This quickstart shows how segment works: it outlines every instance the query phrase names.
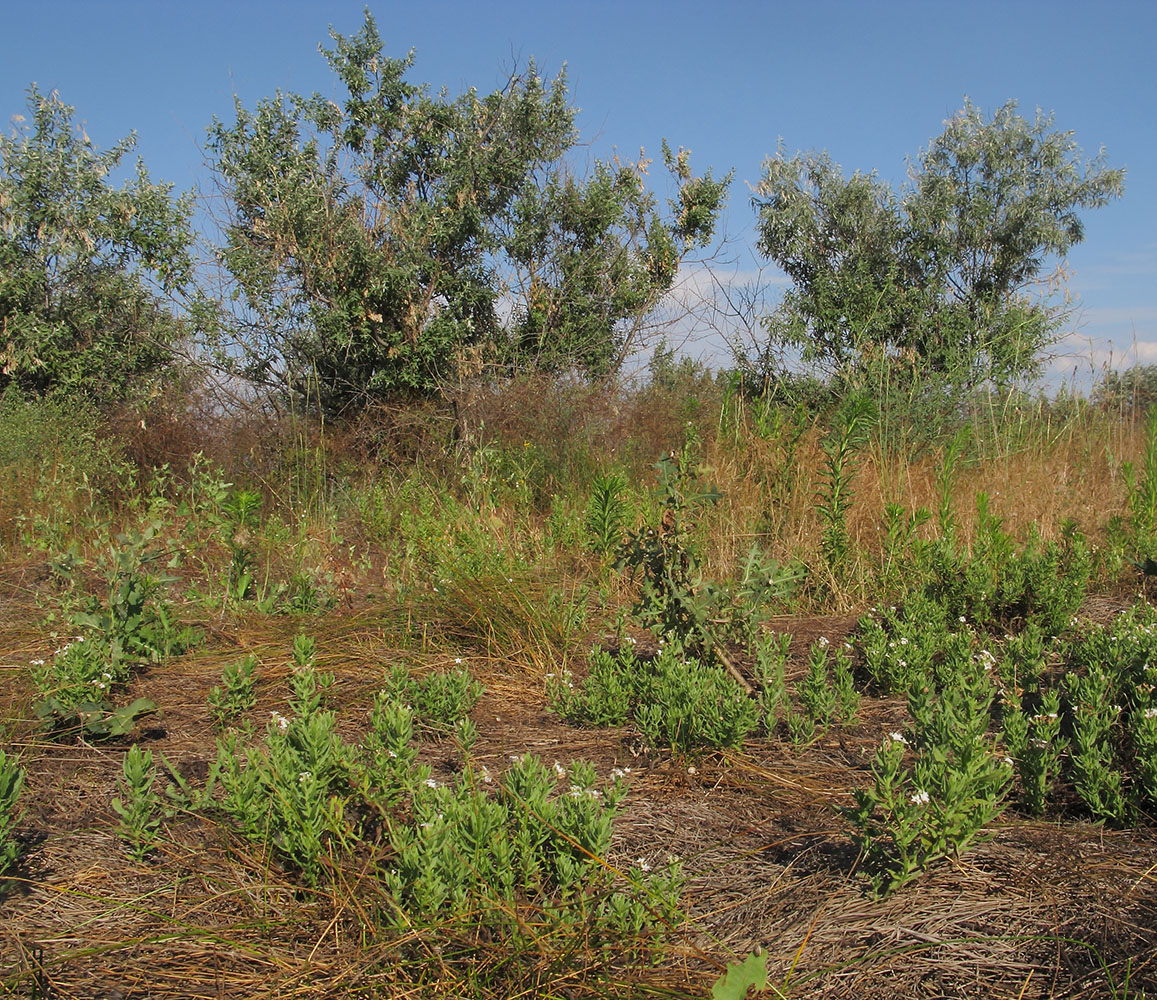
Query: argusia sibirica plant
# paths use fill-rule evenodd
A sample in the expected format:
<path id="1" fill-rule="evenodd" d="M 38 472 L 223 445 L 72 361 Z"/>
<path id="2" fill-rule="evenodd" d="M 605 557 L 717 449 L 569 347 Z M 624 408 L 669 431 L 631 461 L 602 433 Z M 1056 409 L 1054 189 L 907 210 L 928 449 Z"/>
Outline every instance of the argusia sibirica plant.
<path id="1" fill-rule="evenodd" d="M 389 839 L 394 852 L 381 877 L 399 905 L 390 921 L 411 940 L 422 940 L 424 927 L 443 935 L 448 922 L 469 936 L 461 943 L 467 951 L 481 947 L 499 931 L 507 941 L 536 950 L 545 936 L 564 942 L 580 933 L 585 947 L 612 947 L 626 936 L 648 950 L 661 944 L 668 928 L 678 921 L 682 878 L 677 863 L 663 872 L 647 875 L 640 866 L 632 866 L 622 881 L 607 863 L 614 818 L 624 795 L 624 771 L 613 772 L 610 782 L 599 785 L 592 765 L 583 761 L 550 767 L 530 754 L 513 757 L 500 779 L 469 761 L 452 782 L 422 781 L 413 789 L 410 817 L 390 824 Z"/>
<path id="2" fill-rule="evenodd" d="M 590 654 L 588 674 L 577 687 L 569 672 L 547 677 L 547 697 L 553 711 L 575 725 L 620 725 L 630 719 L 652 747 L 685 751 L 738 745 L 761 722 L 760 704 L 745 693 L 727 671 L 687 655 L 677 643 L 666 640 L 653 660 L 639 659 L 628 642 L 616 653 L 597 649 Z"/>
<path id="3" fill-rule="evenodd" d="M 1061 703 L 1058 691 L 1051 690 L 1044 693 L 1035 711 L 1031 713 L 1024 711 L 1018 702 L 1006 706 L 1003 723 L 1003 738 L 1009 754 L 1014 761 L 1020 784 L 1020 800 L 1026 811 L 1032 816 L 1041 816 L 1045 811 L 1049 796 L 1060 773 L 1069 741 L 1062 733 Z"/>
<path id="4" fill-rule="evenodd" d="M 455 955 L 442 954 L 438 962 L 470 962 L 472 969 L 497 932 L 518 945 L 513 951 L 539 956 L 546 942 L 564 958 L 577 947 L 620 949 L 626 939 L 639 955 L 657 955 L 669 930 L 679 922 L 682 879 L 677 861 L 655 873 L 642 864 L 615 867 L 609 861 L 614 820 L 626 791 L 627 769 L 614 769 L 606 781 L 598 781 L 593 765 L 582 761 L 548 766 L 531 754 L 515 756 L 501 773 L 475 761 L 471 750 L 477 735 L 460 698 L 448 698 L 437 680 L 411 680 L 404 668 L 392 672 L 375 701 L 363 747 L 357 753 L 337 735 L 334 714 L 323 706 L 329 679 L 315 671 L 313 640 L 297 639 L 287 714 L 272 713 L 263 745 L 246 747 L 236 729 L 222 734 L 214 777 L 222 787 L 221 805 L 247 836 L 262 842 L 298 871 L 306 886 L 321 883 L 331 858 L 357 840 L 377 840 L 382 848 L 379 877 L 390 898 L 373 919 L 404 936 L 400 947 L 424 954 L 426 936 L 443 941 L 449 932 L 456 942 Z M 417 710 L 403 698 L 421 699 L 424 686 L 442 708 L 441 721 L 457 716 L 451 729 L 461 761 L 450 781 L 439 781 L 414 744 Z M 476 683 L 451 685 L 476 697 Z"/>
<path id="5" fill-rule="evenodd" d="M 944 606 L 921 595 L 912 595 L 902 608 L 890 607 L 880 610 L 874 608 L 860 619 L 854 636 L 863 657 L 864 668 L 875 687 L 884 694 L 907 693 L 924 685 L 931 673 L 933 661 L 940 653 L 953 630 Z M 967 621 L 957 620 L 954 628 L 967 629 Z"/>
<path id="6" fill-rule="evenodd" d="M 221 806 L 237 820 L 246 836 L 265 842 L 298 868 L 309 885 L 316 884 L 322 871 L 322 858 L 336 844 L 341 845 L 351 833 L 345 814 L 354 754 L 338 735 L 335 714 L 323 707 L 326 691 L 333 685 L 333 675 L 314 671 L 315 645 L 311 638 L 300 636 L 294 640 L 291 680 L 290 716 L 272 713 L 263 746 L 243 746 L 235 731 L 219 737 L 216 776 L 223 790 Z"/>
<path id="7" fill-rule="evenodd" d="M 798 689 L 798 696 L 805 715 L 813 726 L 825 731 L 837 719 L 847 724 L 853 723 L 861 697 L 856 689 L 849 650 L 845 648 L 836 649 L 833 653 L 830 641 L 822 636 L 810 647 L 808 670 Z"/>
<path id="8" fill-rule="evenodd" d="M 873 896 L 883 897 L 912 879 L 938 859 L 967 850 L 982 834 L 983 828 L 1004 810 L 1007 789 L 1012 777 L 1012 764 L 987 733 L 996 689 L 991 676 L 992 658 L 976 653 L 968 636 L 951 637 L 931 672 L 928 684 L 909 693 L 910 731 L 890 733 L 876 752 L 872 763 L 873 785 L 855 790 L 855 806 L 839 809 L 852 826 L 852 838 L 861 851 L 862 862 Z M 910 749 L 910 764 L 904 765 Z"/>
<path id="9" fill-rule="evenodd" d="M 409 670 L 403 664 L 396 665 L 389 674 L 387 687 L 395 700 L 412 706 L 416 721 L 422 726 L 436 732 L 448 733 L 470 712 L 483 692 L 483 685 L 472 677 L 460 658 L 456 658 L 453 669 L 431 674 L 419 679 L 411 677 Z"/>
<path id="10" fill-rule="evenodd" d="M 1150 812 L 1157 803 L 1157 785 L 1152 781 L 1157 771 L 1157 638 L 1157 612 L 1147 604 L 1140 602 L 1107 625 L 1083 626 L 1069 642 L 1066 653 L 1063 692 L 1068 713 L 1067 728 L 1072 732 L 1071 774 L 1076 790 L 1094 818 L 1118 825 L 1128 824 L 1140 812 Z"/>
<path id="11" fill-rule="evenodd" d="M 222 685 L 214 686 L 211 690 L 208 699 L 209 708 L 218 727 L 225 725 L 256 705 L 257 656 L 251 654 L 224 666 L 222 673 Z"/>

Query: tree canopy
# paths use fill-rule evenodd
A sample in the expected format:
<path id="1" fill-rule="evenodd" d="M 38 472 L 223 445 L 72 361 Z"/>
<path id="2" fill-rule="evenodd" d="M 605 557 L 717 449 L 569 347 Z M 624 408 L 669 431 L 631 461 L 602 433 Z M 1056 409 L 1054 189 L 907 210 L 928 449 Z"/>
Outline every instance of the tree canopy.
<path id="1" fill-rule="evenodd" d="M 73 118 L 75 112 L 54 93 L 44 96 L 34 85 L 28 92 L 28 119 L 18 116 L 14 134 L 0 137 L 0 391 L 13 384 L 26 393 L 82 393 L 98 399 L 122 399 L 141 390 L 148 380 L 171 361 L 171 344 L 180 334 L 180 325 L 159 297 L 190 280 L 191 199 L 172 199 L 172 185 L 153 183 L 140 160 L 132 177 L 115 189 L 108 179 L 136 144 L 133 134 L 101 153 Z"/>
<path id="2" fill-rule="evenodd" d="M 692 175 L 684 152 L 663 151 L 679 189 L 664 219 L 644 183 L 645 163 L 597 162 L 588 176 L 576 177 L 565 160 L 579 139 L 563 73 L 547 83 L 532 63 L 500 90 L 483 96 L 473 89 L 456 97 L 407 82 L 414 55 L 390 59 L 368 11 L 361 31 L 347 38 L 331 30 L 333 48 L 322 50 L 346 94 L 341 105 L 323 97 L 279 93 L 249 110 L 237 101 L 235 123 L 213 122 L 209 140 L 210 159 L 231 206 L 220 256 L 238 291 L 237 327 L 249 373 L 286 387 L 331 413 L 398 391 L 430 393 L 452 379 L 471 351 L 511 370 L 528 365 L 600 375 L 615 369 L 635 322 L 669 290 L 684 255 L 710 241 L 728 182 Z"/>
<path id="3" fill-rule="evenodd" d="M 1061 315 L 1047 287 L 1046 262 L 1065 253 L 1085 236 L 1078 210 L 1103 206 L 1123 192 L 1124 171 L 1107 167 L 1104 152 L 1086 161 L 1070 132 L 1055 131 L 1053 117 L 1038 111 L 1033 121 L 1024 120 L 1010 101 L 988 119 L 968 100 L 937 139 L 910 164 L 910 184 L 898 194 L 875 174 L 846 177 L 825 152 L 787 156 L 783 146 L 767 162 L 753 201 L 758 218 L 760 252 L 786 271 L 793 284 L 766 323 L 771 351 L 786 348 L 836 374 L 882 362 L 940 376 L 958 388 L 1030 378 L 1038 371 L 1042 352 L 1054 339 Z"/>

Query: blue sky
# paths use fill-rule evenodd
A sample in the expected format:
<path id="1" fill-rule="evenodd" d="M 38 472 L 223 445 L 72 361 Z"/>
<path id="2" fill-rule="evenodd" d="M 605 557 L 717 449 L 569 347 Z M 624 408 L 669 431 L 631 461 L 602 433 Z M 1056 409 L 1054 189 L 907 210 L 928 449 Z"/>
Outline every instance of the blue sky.
<path id="1" fill-rule="evenodd" d="M 417 50 L 411 79 L 458 92 L 470 86 L 492 90 L 532 56 L 549 76 L 565 64 L 582 132 L 592 155 L 658 153 L 661 138 L 692 149 L 692 166 L 736 171 L 725 226 L 740 279 L 752 276 L 753 217 L 747 184 L 758 182 L 762 162 L 782 137 L 789 151 L 825 147 L 847 172 L 875 169 L 898 186 L 905 178 L 906 159 L 928 144 L 967 95 L 987 112 L 1014 98 L 1027 118 L 1040 106 L 1091 155 L 1104 145 L 1111 165 L 1127 168 L 1125 198 L 1085 216 L 1087 239 L 1070 254 L 1070 288 L 1078 300 L 1052 381 L 1076 371 L 1082 380 L 1105 362 L 1157 361 L 1157 4 L 1135 0 L 1027 2 L 737 2 L 733 0 L 642 2 L 408 2 L 370 3 L 389 56 Z M 102 149 L 134 129 L 151 175 L 184 189 L 210 184 L 200 148 L 213 115 L 230 120 L 234 93 L 248 106 L 277 90 L 334 94 L 334 80 L 317 48 L 331 26 L 348 35 L 360 28 L 364 3 L 245 0 L 174 3 L 119 0 L 0 0 L 6 42 L 0 66 L 0 117 L 22 113 L 29 83 L 61 93 Z M 718 342 L 708 337 L 689 343 L 691 353 L 718 353 Z M 774 300 L 775 274 L 762 275 Z"/>

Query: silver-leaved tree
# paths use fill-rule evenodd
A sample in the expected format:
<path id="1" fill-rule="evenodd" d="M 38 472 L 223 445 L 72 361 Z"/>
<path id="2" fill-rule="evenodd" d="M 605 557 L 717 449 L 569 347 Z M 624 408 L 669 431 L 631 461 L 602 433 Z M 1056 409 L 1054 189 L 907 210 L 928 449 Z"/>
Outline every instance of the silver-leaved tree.
<path id="1" fill-rule="evenodd" d="M 172 185 L 153 183 L 142 163 L 120 188 L 109 180 L 136 142 L 133 134 L 101 153 L 73 118 L 75 112 L 54 93 L 43 95 L 34 85 L 28 92 L 28 118 L 18 117 L 12 135 L 0 135 L 0 392 L 13 385 L 26 394 L 81 394 L 103 402 L 126 399 L 140 393 L 172 360 L 171 347 L 184 331 L 164 301 L 164 294 L 186 285 L 190 278 L 191 200 L 172 198 Z"/>
<path id="2" fill-rule="evenodd" d="M 340 104 L 323 97 L 279 93 L 248 110 L 238 100 L 235 123 L 213 122 L 207 149 L 229 207 L 219 256 L 237 293 L 235 359 L 243 359 L 246 373 L 271 387 L 278 385 L 330 414 L 392 394 L 438 392 L 463 369 L 465 359 L 487 361 L 507 371 L 532 366 L 598 376 L 613 370 L 630 344 L 633 325 L 669 291 L 684 255 L 709 243 L 728 182 L 693 176 L 684 153 L 663 152 L 679 191 L 662 214 L 644 184 L 645 163 L 600 162 L 584 177 L 574 175 L 566 158 L 579 140 L 563 74 L 546 83 L 531 64 L 499 91 L 483 95 L 472 89 L 456 97 L 407 82 L 414 57 L 386 58 L 374 20 L 367 12 L 363 28 L 350 38 L 331 31 L 334 47 L 322 50 L 345 93 Z"/>
<path id="3" fill-rule="evenodd" d="M 1028 379 L 1038 372 L 1042 351 L 1053 342 L 1062 316 L 1046 266 L 1082 240 L 1084 233 L 1078 210 L 1102 206 L 1123 192 L 1124 171 L 1107 167 L 1104 153 L 1085 161 L 1071 133 L 1055 130 L 1053 116 L 1038 112 L 1032 122 L 1022 118 L 1011 101 L 988 118 L 968 100 L 937 138 L 909 166 L 910 183 L 898 193 L 875 174 L 846 177 L 825 152 L 787 156 L 783 146 L 767 162 L 754 198 L 761 253 L 785 271 L 792 283 L 777 309 L 766 318 L 768 361 L 781 352 L 794 352 L 827 374 L 847 378 L 880 368 L 939 378 L 941 385 L 955 391 Z"/>

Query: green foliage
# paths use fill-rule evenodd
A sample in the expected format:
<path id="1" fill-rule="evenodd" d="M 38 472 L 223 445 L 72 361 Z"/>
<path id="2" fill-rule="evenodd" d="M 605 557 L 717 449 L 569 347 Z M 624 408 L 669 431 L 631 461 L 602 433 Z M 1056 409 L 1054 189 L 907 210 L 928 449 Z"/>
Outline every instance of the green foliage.
<path id="1" fill-rule="evenodd" d="M 719 596 L 718 589 L 704 580 L 700 568 L 701 557 L 695 541 L 696 513 L 699 509 L 717 503 L 722 495 L 714 488 L 701 486 L 692 444 L 677 452 L 671 452 L 655 464 L 659 479 L 658 496 L 661 512 L 658 522 L 628 534 L 620 549 L 619 564 L 633 571 L 640 570 L 641 592 L 635 610 L 643 622 L 662 635 L 674 637 L 692 650 L 710 650 L 713 644 L 708 626 Z"/>
<path id="2" fill-rule="evenodd" d="M 649 661 L 638 660 L 629 644 L 616 654 L 596 649 L 590 656 L 588 674 L 577 689 L 569 673 L 548 677 L 547 695 L 551 708 L 565 720 L 578 725 L 620 725 L 630 718 L 651 746 L 687 752 L 703 749 L 737 746 L 761 721 L 761 705 L 747 694 L 725 669 L 690 658 L 676 642 L 665 642 L 656 657 Z"/>
<path id="3" fill-rule="evenodd" d="M 240 603 L 252 597 L 255 591 L 256 556 L 253 546 L 253 532 L 256 527 L 262 503 L 261 494 L 253 490 L 239 489 L 229 493 L 222 503 L 222 510 L 227 519 L 227 541 L 231 556 L 226 587 L 227 599 L 234 603 Z"/>
<path id="4" fill-rule="evenodd" d="M 969 641 L 959 637 L 950 642 L 934 668 L 931 683 L 909 695 L 909 710 L 913 720 L 912 743 L 915 755 L 910 768 L 903 767 L 908 739 L 898 732 L 885 739 L 872 760 L 873 786 L 855 790 L 855 806 L 838 810 L 851 824 L 873 895 L 883 897 L 915 877 L 936 860 L 966 850 L 1005 807 L 1005 794 L 1012 775 L 1011 762 L 1002 756 L 987 733 L 995 690 L 985 658 L 973 655 Z"/>
<path id="5" fill-rule="evenodd" d="M 392 856 L 380 877 L 394 899 L 395 912 L 382 914 L 388 925 L 411 939 L 456 928 L 462 947 L 452 961 L 477 955 L 498 931 L 513 956 L 530 949 L 537 956 L 546 943 L 561 956 L 580 934 L 584 948 L 622 947 L 625 940 L 636 954 L 657 953 L 678 910 L 682 879 L 677 866 L 649 876 L 639 867 L 630 868 L 626 885 L 617 886 L 613 870 L 606 863 L 615 816 L 624 795 L 623 772 L 614 772 L 610 781 L 600 787 L 592 764 L 581 761 L 551 769 L 531 754 L 515 758 L 499 781 L 470 761 L 450 785 L 427 779 L 414 785 L 409 814 L 388 824 Z"/>
<path id="6" fill-rule="evenodd" d="M 313 664 L 316 649 L 312 639 L 298 636 L 293 647 L 294 668 L 290 678 L 292 718 L 273 713 L 263 746 L 244 747 L 235 731 L 220 736 L 215 773 L 223 792 L 220 806 L 238 822 L 246 836 L 265 843 L 294 865 L 309 885 L 317 885 L 328 850 L 347 839 L 350 826 L 344 814 L 353 770 L 353 752 L 338 736 L 335 713 L 322 708 L 325 690 L 333 683 L 333 675 L 316 673 Z"/>
<path id="7" fill-rule="evenodd" d="M 709 242 L 728 182 L 692 176 L 684 153 L 663 152 L 678 192 L 665 220 L 642 182 L 646 163 L 596 162 L 589 178 L 576 178 L 564 160 L 578 140 L 564 75 L 545 83 L 532 62 L 502 89 L 482 96 L 473 88 L 455 98 L 406 81 L 414 57 L 386 58 L 373 18 L 368 13 L 361 31 L 347 38 L 331 30 L 334 48 L 322 50 L 339 81 L 340 100 L 280 93 L 249 110 L 237 103 L 235 125 L 213 122 L 208 153 L 231 205 L 222 257 L 245 303 L 236 318 L 248 375 L 270 386 L 288 386 L 310 406 L 331 414 L 395 392 L 430 393 L 493 362 L 605 374 L 618 365 L 635 323 L 669 290 L 684 254 Z M 514 298 L 508 320 L 499 303 Z"/>
<path id="8" fill-rule="evenodd" d="M 359 840 L 378 844 L 384 903 L 372 918 L 385 929 L 402 934 L 405 950 L 415 945 L 414 961 L 424 952 L 426 936 L 454 935 L 455 948 L 438 957 L 441 969 L 464 960 L 480 971 L 479 959 L 499 932 L 510 948 L 498 974 L 511 975 L 510 963 L 529 949 L 538 957 L 546 947 L 562 962 L 581 937 L 583 949 L 621 947 L 625 939 L 635 954 L 656 953 L 678 913 L 682 880 L 677 867 L 650 876 L 636 866 L 622 877 L 606 861 L 627 772 L 614 768 L 607 782 L 599 784 L 593 766 L 581 761 L 549 768 L 533 755 L 514 758 L 501 777 L 469 757 L 476 732 L 461 712 L 462 671 L 447 674 L 459 695 L 455 713 L 445 707 L 453 700 L 436 684 L 411 681 L 402 669 L 394 671 L 386 688 L 377 694 L 363 751 L 356 753 L 337 736 L 335 715 L 322 707 L 328 678 L 314 673 L 315 644 L 302 636 L 295 643 L 290 717 L 273 713 L 263 745 L 244 746 L 235 730 L 219 737 L 217 762 L 210 780 L 221 785 L 220 805 L 249 837 L 265 844 L 298 870 L 307 885 L 317 885 L 331 861 Z M 430 767 L 418 763 L 413 737 L 417 713 L 404 699 L 432 697 L 444 721 L 457 714 L 455 734 L 464 761 L 449 784 L 434 779 Z"/>
<path id="9" fill-rule="evenodd" d="M 856 631 L 856 637 L 863 656 L 865 670 L 875 686 L 884 693 L 908 693 L 925 684 L 931 673 L 933 660 L 941 653 L 951 632 L 944 606 L 919 595 L 913 595 L 899 610 L 894 605 L 880 612 L 875 608 L 861 618 Z"/>
<path id="10" fill-rule="evenodd" d="M 798 697 L 806 715 L 810 722 L 821 729 L 826 729 L 835 718 L 839 707 L 839 696 L 832 686 L 828 657 L 828 641 L 824 639 L 813 644 L 809 652 L 808 669 L 798 689 Z"/>
<path id="11" fill-rule="evenodd" d="M 790 592 L 803 573 L 798 564 L 783 566 L 767 558 L 757 546 L 751 547 L 742 569 L 739 587 L 729 587 L 705 579 L 700 567 L 701 557 L 696 537 L 698 511 L 717 503 L 722 495 L 713 487 L 703 487 L 695 455 L 697 446 L 693 437 L 679 452 L 671 452 L 654 465 L 660 478 L 657 496 L 661 509 L 656 521 L 628 534 L 619 549 L 618 565 L 640 573 L 641 587 L 634 611 L 643 624 L 700 659 L 729 665 L 721 641 L 733 635 L 749 638 L 769 602 Z"/>
<path id="12" fill-rule="evenodd" d="M 1148 417 L 1157 399 L 1157 364 L 1140 364 L 1121 371 L 1110 369 L 1104 372 L 1100 381 L 1094 386 L 1091 396 L 1092 403 L 1105 409 L 1127 416 Z"/>
<path id="13" fill-rule="evenodd" d="M 73 123 L 74 110 L 53 94 L 44 96 L 33 85 L 28 92 L 28 120 L 11 135 L 0 135 L 0 328 L 0 392 L 11 383 L 30 394 L 83 394 L 101 402 L 142 396 L 156 374 L 171 363 L 170 345 L 183 334 L 180 324 L 162 305 L 157 293 L 175 290 L 190 280 L 191 199 L 171 200 L 171 185 L 153 184 L 142 163 L 120 190 L 107 181 L 136 143 L 133 135 L 99 153 L 81 126 Z"/>
<path id="14" fill-rule="evenodd" d="M 177 627 L 171 620 L 168 606 L 157 598 L 164 587 L 176 580 L 167 574 L 154 575 L 150 569 L 165 553 L 152 545 L 160 525 L 152 523 L 143 531 L 131 530 L 116 536 L 117 545 L 106 552 L 105 575 L 108 586 L 108 600 L 103 604 L 94 600 L 90 611 L 74 616 L 74 624 L 94 630 L 106 645 L 112 666 L 119 669 L 121 665 L 160 661 L 171 656 L 181 654 L 195 642 L 196 636 L 190 629 Z"/>
<path id="15" fill-rule="evenodd" d="M 184 652 L 198 638 L 191 629 L 175 626 L 166 603 L 157 597 L 162 589 L 173 578 L 153 575 L 148 568 L 161 557 L 161 550 L 151 547 L 157 525 L 149 525 L 144 532 L 132 531 L 117 536 L 118 545 L 105 554 L 105 575 L 108 588 L 107 601 L 92 600 L 89 611 L 74 614 L 73 623 L 86 631 L 57 650 L 49 662 L 34 663 L 31 676 L 40 697 L 33 710 L 59 732 L 80 727 L 87 735 L 98 738 L 125 735 L 139 716 L 155 710 L 154 703 L 141 697 L 129 705 L 117 707 L 111 698 L 116 688 L 128 681 L 134 669 L 144 663 L 155 663 Z"/>
<path id="16" fill-rule="evenodd" d="M 945 607 L 949 617 L 965 617 L 980 626 L 1010 623 L 1015 620 L 1032 621 L 1050 635 L 1058 634 L 1084 601 L 1093 570 L 1092 555 L 1082 535 L 1070 528 L 1061 542 L 1042 542 L 1035 531 L 1019 549 L 1010 535 L 1003 530 L 1002 521 L 990 511 L 988 497 L 982 493 L 977 496 L 977 535 L 969 553 L 961 552 L 949 541 L 941 540 L 931 548 L 931 578 L 926 591 Z"/>
<path id="17" fill-rule="evenodd" d="M 208 700 L 210 710 L 218 726 L 222 726 L 255 706 L 256 700 L 255 684 L 257 676 L 257 656 L 252 654 L 224 666 L 222 673 L 222 686 L 215 685 L 210 692 Z"/>
<path id="18" fill-rule="evenodd" d="M 144 860 L 152 849 L 159 837 L 160 823 L 159 809 L 161 799 L 153 789 L 156 778 L 156 771 L 151 750 L 141 751 L 139 744 L 134 743 L 125 757 L 123 764 L 123 788 L 124 798 L 114 797 L 111 803 L 113 810 L 120 816 L 119 833 L 129 846 L 131 854 L 139 861 Z"/>
<path id="19" fill-rule="evenodd" d="M 1029 716 L 1018 703 L 1006 708 L 1003 724 L 1003 739 L 1010 755 L 1014 760 L 1020 783 L 1020 799 L 1025 810 L 1034 817 L 1043 815 L 1054 784 L 1060 773 L 1069 740 L 1061 734 L 1061 706 L 1058 691 L 1047 691 L 1041 700 L 1038 711 Z"/>
<path id="20" fill-rule="evenodd" d="M 664 647 L 652 665 L 653 673 L 648 675 L 633 714 L 634 723 L 651 746 L 681 751 L 738 746 L 760 722 L 759 706 L 726 671 L 686 656 L 673 643 Z"/>
<path id="21" fill-rule="evenodd" d="M 593 482 L 584 520 L 589 545 L 595 552 L 605 555 L 616 551 L 622 542 L 628 511 L 628 506 L 622 495 L 627 485 L 625 478 L 613 473 L 599 477 Z"/>
<path id="22" fill-rule="evenodd" d="M 918 535 L 919 529 L 931 519 L 930 513 L 924 507 L 908 513 L 900 504 L 890 502 L 885 504 L 883 514 L 883 537 L 877 581 L 877 586 L 883 598 L 901 597 L 918 583 L 923 567 L 927 565 L 927 546 Z"/>
<path id="23" fill-rule="evenodd" d="M 1052 341 L 1060 318 L 1056 308 L 1031 296 L 1048 256 L 1062 256 L 1085 235 L 1077 211 L 1101 206 L 1122 193 L 1124 171 L 1107 168 L 1103 154 L 1084 162 L 1071 133 L 1055 131 L 1052 117 L 1039 112 L 1033 122 L 1024 120 L 1010 101 L 988 119 L 968 100 L 911 167 L 911 185 L 898 195 L 874 174 L 846 177 L 825 152 L 788 157 L 783 146 L 767 162 L 753 202 L 759 215 L 760 251 L 785 271 L 794 283 L 766 324 L 772 345 L 801 351 L 804 362 L 818 361 L 830 372 L 926 373 L 944 378 L 956 392 L 991 380 L 1002 383 L 1032 375 L 1039 365 L 1039 352 Z"/>
<path id="24" fill-rule="evenodd" d="M 768 976 L 766 966 L 766 955 L 762 949 L 758 949 L 741 962 L 729 965 L 726 972 L 712 985 L 711 1000 L 746 1000 L 749 989 L 762 990 L 768 986 Z"/>
<path id="25" fill-rule="evenodd" d="M 0 748 L 0 876 L 15 862 L 19 852 L 19 845 L 13 836 L 14 829 L 19 817 L 19 800 L 24 780 L 24 772 L 14 754 L 9 754 Z"/>
<path id="26" fill-rule="evenodd" d="M 1125 774 L 1119 764 L 1119 752 L 1114 749 L 1114 738 L 1118 736 L 1123 713 L 1111 667 L 1092 662 L 1084 674 L 1068 674 L 1065 679 L 1066 692 L 1072 704 L 1072 769 L 1076 790 L 1095 819 L 1126 826 L 1134 812 L 1125 787 Z"/>
<path id="27" fill-rule="evenodd" d="M 1122 473 L 1128 492 L 1127 500 L 1129 519 L 1121 527 L 1121 546 L 1131 554 L 1135 565 L 1145 574 L 1152 575 L 1157 569 L 1153 556 L 1157 549 L 1157 408 L 1150 411 L 1146 421 L 1146 438 L 1139 471 L 1133 462 L 1122 462 Z"/>
<path id="28" fill-rule="evenodd" d="M 407 668 L 400 664 L 394 667 L 389 676 L 387 690 L 394 701 L 412 706 L 414 719 L 424 727 L 443 734 L 452 731 L 468 714 L 483 693 L 484 688 L 481 682 L 474 680 L 460 659 L 456 659 L 457 669 L 433 673 L 419 679 L 411 677 Z"/>
<path id="29" fill-rule="evenodd" d="M 840 577 L 845 576 L 849 542 L 846 529 L 846 517 L 852 501 L 851 483 L 855 469 L 849 467 L 856 454 L 865 442 L 874 418 L 872 402 L 867 396 L 848 398 L 835 419 L 832 429 L 822 442 L 825 459 L 822 475 L 822 483 L 816 498 L 816 508 L 824 525 L 822 550 L 830 571 Z"/>
<path id="30" fill-rule="evenodd" d="M 783 706 L 787 703 L 786 667 L 791 643 L 791 635 L 762 632 L 756 636 L 753 650 L 754 658 L 753 672 L 756 680 L 757 696 L 763 728 L 769 733 L 774 730 Z"/>

